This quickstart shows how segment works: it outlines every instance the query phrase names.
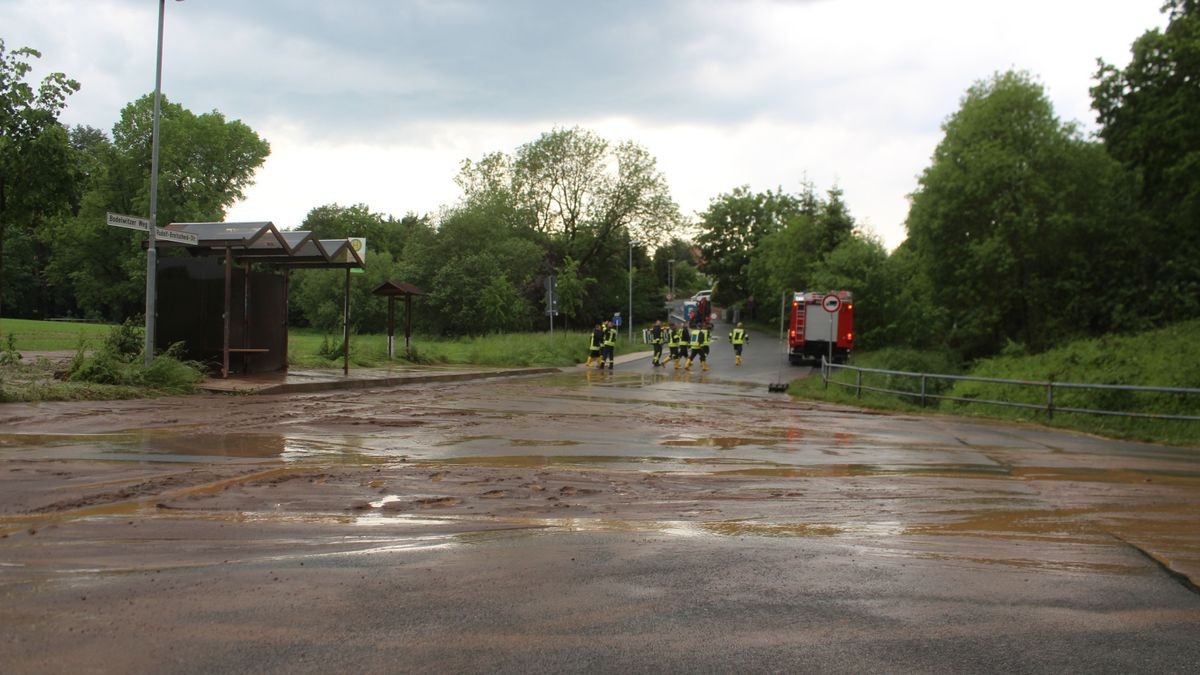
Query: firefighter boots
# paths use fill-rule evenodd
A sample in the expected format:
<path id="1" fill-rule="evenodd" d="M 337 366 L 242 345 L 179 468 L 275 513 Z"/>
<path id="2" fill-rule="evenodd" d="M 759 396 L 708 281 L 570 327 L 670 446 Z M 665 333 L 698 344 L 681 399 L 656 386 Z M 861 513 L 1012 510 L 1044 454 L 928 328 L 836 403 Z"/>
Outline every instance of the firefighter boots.
<path id="1" fill-rule="evenodd" d="M 735 358 L 735 365 L 739 367 L 742 363 L 742 357 L 738 354 Z"/>
<path id="2" fill-rule="evenodd" d="M 702 361 L 701 363 L 701 367 L 703 371 L 709 371 L 710 369 L 706 361 Z"/>

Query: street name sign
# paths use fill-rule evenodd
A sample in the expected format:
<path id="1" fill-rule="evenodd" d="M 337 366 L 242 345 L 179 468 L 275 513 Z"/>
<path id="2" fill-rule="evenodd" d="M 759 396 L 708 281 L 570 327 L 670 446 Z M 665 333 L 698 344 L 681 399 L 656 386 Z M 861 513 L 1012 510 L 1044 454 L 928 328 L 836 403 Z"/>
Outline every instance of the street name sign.
<path id="1" fill-rule="evenodd" d="M 149 220 L 142 218 L 108 212 L 107 217 L 107 225 L 149 232 Z M 169 230 L 162 228 L 156 228 L 156 240 L 168 241 L 188 245 L 198 245 L 198 239 L 194 234 Z"/>

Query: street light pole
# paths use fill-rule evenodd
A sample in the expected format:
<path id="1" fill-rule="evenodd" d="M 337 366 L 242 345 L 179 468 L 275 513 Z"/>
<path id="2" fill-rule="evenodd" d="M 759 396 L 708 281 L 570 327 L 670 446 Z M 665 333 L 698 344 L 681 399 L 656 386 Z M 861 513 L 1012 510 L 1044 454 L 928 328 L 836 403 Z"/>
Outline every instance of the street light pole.
<path id="1" fill-rule="evenodd" d="M 629 288 L 628 295 L 628 300 L 629 304 L 628 311 L 628 326 L 629 342 L 633 343 L 633 332 L 632 294 L 633 280 L 632 255 L 634 241 L 631 237 L 629 240 L 629 267 L 628 284 Z"/>
<path id="2" fill-rule="evenodd" d="M 149 218 L 146 281 L 145 333 L 144 357 L 146 365 L 150 364 L 154 356 L 155 332 L 156 288 L 157 255 L 156 246 L 159 150 L 160 140 L 161 87 L 165 0 L 160 0 L 158 22 L 155 90 L 152 123 L 152 138 Z"/>
<path id="3" fill-rule="evenodd" d="M 671 259 L 668 260 L 669 274 L 669 299 L 673 301 L 675 300 L 674 265 L 675 261 Z"/>

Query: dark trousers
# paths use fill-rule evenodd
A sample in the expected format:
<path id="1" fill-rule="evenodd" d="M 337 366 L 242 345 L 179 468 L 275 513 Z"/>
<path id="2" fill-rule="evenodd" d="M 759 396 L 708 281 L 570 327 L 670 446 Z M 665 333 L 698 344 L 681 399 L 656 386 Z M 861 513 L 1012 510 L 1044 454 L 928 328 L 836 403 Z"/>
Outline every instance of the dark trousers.
<path id="1" fill-rule="evenodd" d="M 614 357 L 614 346 L 606 345 L 601 348 L 601 357 L 602 361 L 612 362 Z"/>
<path id="2" fill-rule="evenodd" d="M 653 357 L 652 362 L 656 364 L 660 362 L 662 357 L 663 347 L 662 343 L 653 343 Z"/>

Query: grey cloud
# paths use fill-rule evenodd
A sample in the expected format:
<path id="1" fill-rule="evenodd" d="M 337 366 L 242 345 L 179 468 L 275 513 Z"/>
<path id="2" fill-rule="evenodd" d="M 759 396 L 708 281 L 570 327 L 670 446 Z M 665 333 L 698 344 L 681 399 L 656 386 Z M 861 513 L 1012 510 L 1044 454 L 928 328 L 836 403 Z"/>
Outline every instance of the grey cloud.
<path id="1" fill-rule="evenodd" d="M 724 34 L 698 22 L 692 2 L 531 2 L 383 3 L 379 2 L 301 3 L 277 1 L 246 3 L 212 0 L 176 10 L 172 30 L 189 30 L 179 24 L 194 20 L 208 27 L 255 28 L 281 42 L 292 40 L 312 45 L 301 63 L 272 63 L 281 56 L 265 43 L 231 63 L 220 58 L 190 63 L 185 73 L 176 73 L 176 83 L 224 100 L 235 96 L 258 110 L 286 108 L 289 114 L 315 125 L 333 123 L 353 129 L 390 120 L 485 120 L 494 121 L 554 120 L 569 124 L 579 119 L 618 115 L 675 122 L 737 122 L 759 113 L 774 100 L 781 113 L 796 114 L 805 104 L 782 91 L 751 106 L 696 88 L 698 60 L 703 56 L 722 59 L 747 57 L 754 46 L 732 29 Z M 312 91 L 305 85 L 309 77 L 330 83 L 326 91 Z"/>

